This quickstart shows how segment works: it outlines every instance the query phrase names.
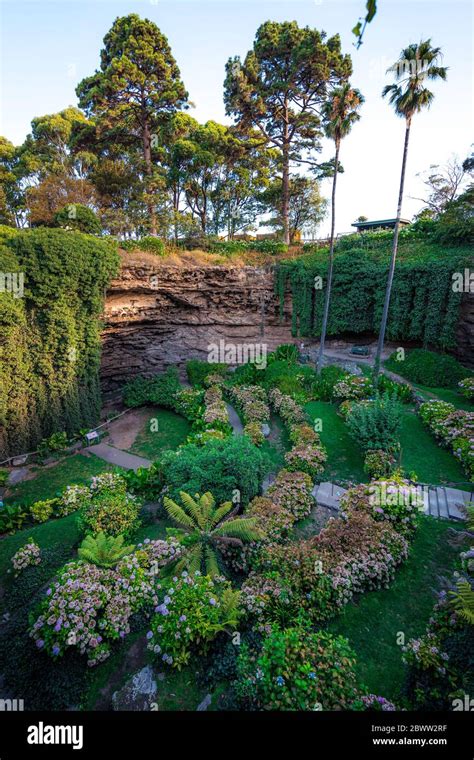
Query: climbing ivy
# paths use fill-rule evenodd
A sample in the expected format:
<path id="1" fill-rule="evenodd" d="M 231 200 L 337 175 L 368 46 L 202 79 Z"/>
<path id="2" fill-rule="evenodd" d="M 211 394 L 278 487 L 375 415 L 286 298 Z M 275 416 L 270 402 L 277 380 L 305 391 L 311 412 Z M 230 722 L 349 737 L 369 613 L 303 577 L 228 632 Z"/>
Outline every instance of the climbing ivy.
<path id="1" fill-rule="evenodd" d="M 21 295 L 3 287 L 0 297 L 0 459 L 34 449 L 41 439 L 57 431 L 76 432 L 82 427 L 93 426 L 98 420 L 100 409 L 99 367 L 100 363 L 100 320 L 105 289 L 112 276 L 118 271 L 119 259 L 115 243 L 77 232 L 40 228 L 0 235 L 0 273 L 22 272 L 24 276 L 24 291 Z"/>
<path id="2" fill-rule="evenodd" d="M 414 257 L 398 262 L 393 284 L 387 332 L 388 340 L 417 340 L 425 346 L 447 349 L 454 346 L 462 294 L 452 289 L 452 273 L 462 271 L 467 264 L 466 254 L 461 249 L 443 258 L 427 257 Z M 328 326 L 328 335 L 340 335 L 344 333 L 377 333 L 381 319 L 389 262 L 360 249 L 349 252 L 345 246 L 335 258 L 332 295 Z M 275 270 L 275 293 L 279 300 L 281 321 L 284 313 L 285 296 L 290 292 L 292 297 L 292 336 L 320 336 L 327 271 L 327 257 L 319 251 L 318 254 L 291 261 L 281 261 Z"/>

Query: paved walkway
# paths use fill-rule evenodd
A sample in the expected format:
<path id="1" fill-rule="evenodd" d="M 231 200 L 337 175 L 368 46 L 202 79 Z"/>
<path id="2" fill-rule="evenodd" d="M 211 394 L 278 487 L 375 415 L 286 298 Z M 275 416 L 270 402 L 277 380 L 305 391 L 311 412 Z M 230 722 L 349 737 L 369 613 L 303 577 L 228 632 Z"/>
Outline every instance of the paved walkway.
<path id="1" fill-rule="evenodd" d="M 225 402 L 229 418 L 229 421 L 233 429 L 233 435 L 243 435 L 243 425 L 237 412 L 234 407 L 227 402 Z"/>
<path id="2" fill-rule="evenodd" d="M 92 454 L 112 464 L 128 469 L 136 470 L 141 467 L 150 467 L 152 463 L 147 459 L 126 452 L 104 443 L 98 443 L 98 444 L 85 448 L 84 451 Z"/>
<path id="3" fill-rule="evenodd" d="M 466 517 L 462 507 L 474 499 L 474 495 L 467 491 L 441 486 L 437 487 L 425 485 L 414 486 L 418 495 L 422 496 L 424 503 L 424 513 L 434 517 L 458 520 L 465 520 Z M 323 482 L 314 486 L 312 493 L 318 504 L 338 512 L 340 507 L 340 499 L 347 489 L 342 488 L 330 482 Z"/>

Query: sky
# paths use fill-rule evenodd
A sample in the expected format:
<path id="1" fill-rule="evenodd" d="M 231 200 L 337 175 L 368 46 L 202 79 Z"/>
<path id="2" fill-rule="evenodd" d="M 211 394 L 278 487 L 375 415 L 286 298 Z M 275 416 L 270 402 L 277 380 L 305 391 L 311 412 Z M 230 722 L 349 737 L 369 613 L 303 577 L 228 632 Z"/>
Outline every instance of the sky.
<path id="1" fill-rule="evenodd" d="M 201 122 L 211 119 L 231 124 L 223 105 L 224 66 L 228 58 L 237 54 L 243 58 L 252 45 L 258 25 L 268 20 L 291 20 L 341 37 L 343 51 L 351 54 L 353 62 L 352 84 L 360 89 L 365 97 L 360 121 L 341 145 L 341 160 L 345 170 L 338 180 L 336 231 L 349 232 L 351 223 L 361 214 L 372 220 L 395 217 L 405 124 L 381 97 L 382 86 L 392 81 L 385 71 L 407 44 L 429 37 L 444 51 L 443 65 L 449 66 L 447 82 L 432 83 L 435 99 L 432 108 L 415 117 L 411 131 L 403 216 L 410 219 L 423 205 L 413 198 L 427 195 L 418 175 L 434 164 L 443 164 L 455 154 L 462 160 L 469 154 L 473 138 L 473 17 L 471 1 L 457 0 L 378 0 L 378 13 L 366 30 L 362 47 L 356 49 L 351 29 L 363 13 L 366 0 L 212 0 L 206 3 L 199 0 L 95 0 L 83 2 L 76 0 L 29 0 L 0 0 L 0 133 L 15 144 L 20 144 L 29 132 L 31 119 L 76 104 L 75 86 L 98 67 L 103 38 L 116 17 L 134 12 L 155 22 L 168 39 L 194 107 L 190 113 Z M 324 140 L 321 160 L 327 160 L 333 155 L 333 144 Z M 329 232 L 329 218 L 320 226 L 321 237 Z M 330 197 L 330 180 L 323 182 L 322 193 Z"/>

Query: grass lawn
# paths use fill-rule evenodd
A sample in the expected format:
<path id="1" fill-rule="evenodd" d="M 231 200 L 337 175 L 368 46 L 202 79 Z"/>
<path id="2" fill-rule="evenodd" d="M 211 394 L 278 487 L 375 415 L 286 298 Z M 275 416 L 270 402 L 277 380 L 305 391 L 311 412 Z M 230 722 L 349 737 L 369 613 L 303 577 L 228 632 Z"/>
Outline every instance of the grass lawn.
<path id="1" fill-rule="evenodd" d="M 414 411 L 404 406 L 403 411 L 401 435 L 401 465 L 406 473 L 416 472 L 420 482 L 436 485 L 446 483 L 467 483 L 467 477 L 457 459 L 446 449 L 439 446 L 432 434 L 426 428 L 419 417 Z"/>
<path id="2" fill-rule="evenodd" d="M 321 439 L 327 451 L 328 457 L 323 479 L 333 481 L 342 481 L 349 480 L 357 482 L 367 482 L 367 476 L 363 469 L 364 459 L 363 452 L 357 446 L 349 435 L 347 427 L 342 417 L 337 414 L 337 407 L 329 402 L 313 401 L 306 404 L 305 408 L 312 421 L 318 419 L 322 420 Z"/>
<path id="3" fill-rule="evenodd" d="M 401 439 L 401 466 L 407 474 L 415 472 L 420 482 L 436 485 L 446 483 L 467 483 L 466 476 L 460 464 L 449 451 L 439 446 L 434 438 L 413 410 L 404 404 L 402 416 Z M 316 418 L 322 420 L 321 439 L 327 450 L 328 456 L 324 479 L 339 482 L 350 480 L 356 482 L 366 482 L 368 478 L 363 468 L 364 456 L 362 451 L 350 436 L 345 422 L 337 413 L 337 407 L 331 403 L 319 401 L 308 402 L 305 408 L 313 422 Z"/>
<path id="4" fill-rule="evenodd" d="M 65 489 L 67 485 L 87 483 L 92 477 L 106 471 L 117 469 L 113 466 L 94 456 L 89 457 L 79 454 L 66 457 L 53 466 L 33 468 L 36 473 L 34 479 L 23 481 L 11 489 L 11 494 L 5 499 L 5 503 L 20 503 L 28 505 L 40 500 L 52 498 Z"/>
<path id="5" fill-rule="evenodd" d="M 445 521 L 424 517 L 413 541 L 409 558 L 397 571 L 395 579 L 389 589 L 364 593 L 355 603 L 348 604 L 341 615 L 330 623 L 328 627 L 331 632 L 341 634 L 348 638 L 356 653 L 358 675 L 369 691 L 395 701 L 399 700 L 404 679 L 405 667 L 401 659 L 401 647 L 397 642 L 397 636 L 402 632 L 407 640 L 423 633 L 435 601 L 435 590 L 441 590 L 441 575 L 450 575 L 455 568 L 461 549 L 449 542 L 449 528 L 454 526 Z"/>
<path id="6" fill-rule="evenodd" d="M 434 396 L 442 400 L 452 404 L 458 409 L 462 409 L 468 411 L 474 411 L 474 404 L 456 390 L 448 388 L 432 388 L 416 384 L 414 385 L 420 392 L 428 400 Z"/>
<path id="7" fill-rule="evenodd" d="M 171 411 L 160 408 L 151 408 L 146 424 L 138 435 L 130 450 L 131 453 L 150 459 L 152 461 L 158 459 L 163 452 L 170 449 L 174 450 L 185 441 L 190 431 L 190 424 L 185 418 Z"/>

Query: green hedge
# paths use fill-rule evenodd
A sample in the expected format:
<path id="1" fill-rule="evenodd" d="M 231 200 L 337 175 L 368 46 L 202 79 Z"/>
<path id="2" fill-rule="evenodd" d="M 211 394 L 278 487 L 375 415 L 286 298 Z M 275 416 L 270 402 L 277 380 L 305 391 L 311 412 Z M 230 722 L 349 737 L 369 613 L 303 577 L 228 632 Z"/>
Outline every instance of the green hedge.
<path id="1" fill-rule="evenodd" d="M 414 256 L 399 261 L 395 272 L 386 339 L 418 341 L 427 346 L 446 349 L 454 346 L 462 294 L 452 290 L 452 273 L 462 271 L 467 264 L 466 255 L 459 248 L 456 254 L 443 258 Z M 349 252 L 344 250 L 335 257 L 332 297 L 328 325 L 328 336 L 346 333 L 377 333 L 380 325 L 388 270 L 388 253 L 382 257 L 378 249 L 374 255 L 367 251 L 359 249 Z M 275 273 L 275 290 L 280 302 L 280 316 L 282 320 L 285 294 L 288 287 L 291 291 L 293 303 L 292 318 L 292 336 L 320 336 L 325 293 L 325 288 L 315 288 L 315 277 L 321 277 L 325 286 L 327 267 L 327 254 L 319 253 L 297 261 L 279 263 Z M 389 243 L 384 232 L 383 244 Z"/>
<path id="2" fill-rule="evenodd" d="M 100 411 L 99 367 L 100 363 L 100 318 L 106 285 L 118 270 L 119 259 L 115 243 L 78 232 L 43 228 L 3 235 L 0 250 L 0 272 L 15 272 L 24 274 L 24 294 L 20 297 L 9 291 L 0 293 L 0 459 L 19 453 L 34 450 L 42 439 L 57 431 L 64 431 L 70 434 L 97 423 Z"/>

